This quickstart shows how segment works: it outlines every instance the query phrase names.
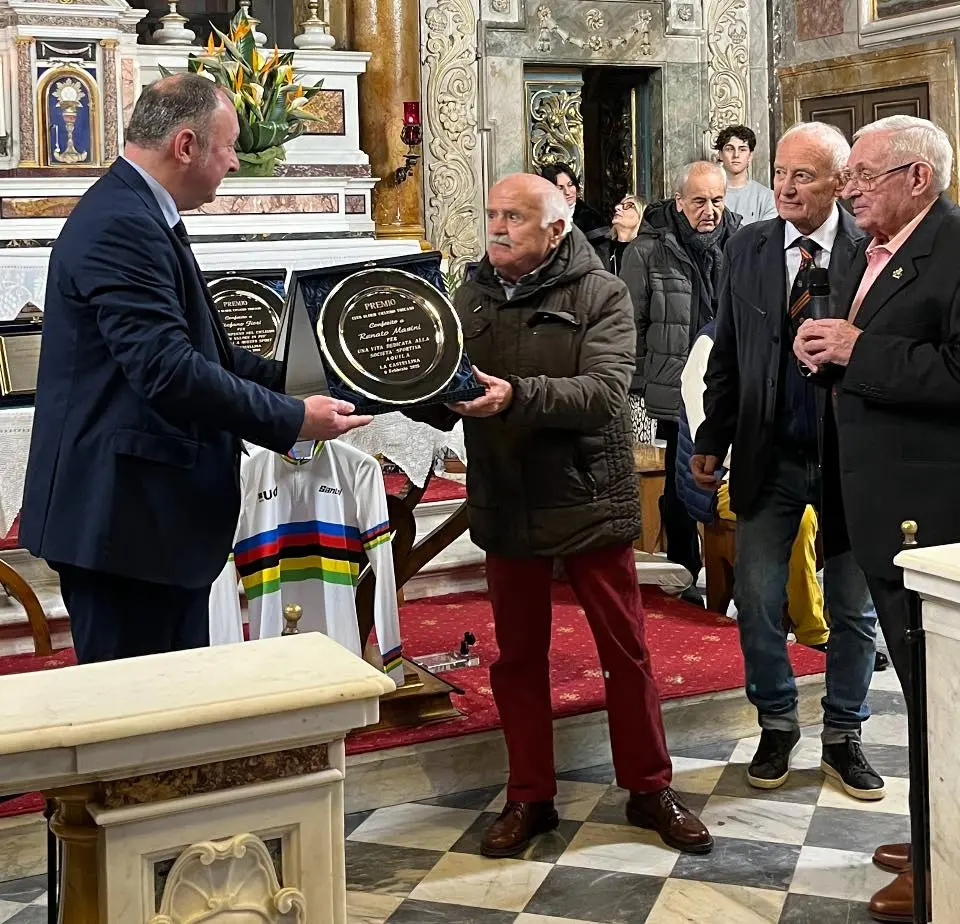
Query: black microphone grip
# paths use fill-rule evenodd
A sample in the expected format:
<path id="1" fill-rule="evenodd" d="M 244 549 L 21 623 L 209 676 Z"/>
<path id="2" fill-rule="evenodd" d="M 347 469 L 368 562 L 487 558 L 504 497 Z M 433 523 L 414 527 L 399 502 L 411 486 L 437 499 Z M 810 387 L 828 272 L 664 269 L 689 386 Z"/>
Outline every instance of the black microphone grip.
<path id="1" fill-rule="evenodd" d="M 809 298 L 797 320 L 797 331 L 802 324 L 804 320 L 822 320 L 831 318 L 831 293 L 827 268 L 813 266 L 808 272 L 808 286 Z M 815 373 L 798 359 L 797 362 L 802 376 L 808 377 Z"/>

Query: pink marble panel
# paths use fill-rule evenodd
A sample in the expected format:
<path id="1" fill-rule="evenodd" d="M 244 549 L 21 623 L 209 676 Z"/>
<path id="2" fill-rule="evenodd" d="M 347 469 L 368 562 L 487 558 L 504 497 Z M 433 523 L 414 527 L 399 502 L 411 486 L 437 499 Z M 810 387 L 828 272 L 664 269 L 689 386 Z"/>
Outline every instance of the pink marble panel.
<path id="1" fill-rule="evenodd" d="M 345 214 L 366 214 L 366 198 L 364 195 L 348 194 L 345 197 Z"/>
<path id="2" fill-rule="evenodd" d="M 796 20 L 796 33 L 798 41 L 806 41 L 841 34 L 844 30 L 844 0 L 795 0 Z"/>
<path id="3" fill-rule="evenodd" d="M 220 195 L 212 202 L 202 206 L 192 214 L 222 215 L 237 214 L 308 213 L 339 213 L 339 195 L 327 193 L 328 194 L 280 195 Z"/>
<path id="4" fill-rule="evenodd" d="M 133 58 L 121 58 L 121 89 L 122 107 L 124 126 L 128 123 L 134 108 L 136 96 L 136 87 L 135 64 Z"/>

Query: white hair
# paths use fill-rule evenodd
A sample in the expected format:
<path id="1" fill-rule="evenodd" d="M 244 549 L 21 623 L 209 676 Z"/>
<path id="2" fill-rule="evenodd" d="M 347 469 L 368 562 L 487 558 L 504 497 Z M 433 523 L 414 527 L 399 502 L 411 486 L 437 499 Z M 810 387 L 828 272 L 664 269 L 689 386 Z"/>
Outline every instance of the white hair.
<path id="1" fill-rule="evenodd" d="M 808 135 L 816 139 L 828 154 L 833 172 L 839 174 L 845 169 L 850 153 L 850 146 L 840 129 L 828 123 L 815 122 L 800 122 L 792 126 L 780 138 L 778 144 L 790 137 L 796 135 Z"/>
<path id="2" fill-rule="evenodd" d="M 727 175 L 721 164 L 715 161 L 698 160 L 687 164 L 677 173 L 674 189 L 675 194 L 682 196 L 684 188 L 693 173 L 708 173 L 715 170 L 717 177 L 722 180 L 725 190 L 727 185 Z"/>
<path id="3" fill-rule="evenodd" d="M 541 200 L 541 227 L 545 228 L 555 222 L 563 220 L 564 224 L 561 237 L 566 236 L 573 227 L 570 207 L 568 205 L 559 187 L 553 185 L 549 188 L 544 188 Z"/>
<path id="4" fill-rule="evenodd" d="M 899 162 L 920 161 L 927 164 L 932 170 L 937 193 L 941 193 L 950 185 L 953 165 L 953 151 L 947 133 L 929 120 L 905 115 L 893 115 L 868 124 L 859 129 L 854 136 L 855 141 L 868 134 L 889 133 L 888 148 L 892 159 Z"/>

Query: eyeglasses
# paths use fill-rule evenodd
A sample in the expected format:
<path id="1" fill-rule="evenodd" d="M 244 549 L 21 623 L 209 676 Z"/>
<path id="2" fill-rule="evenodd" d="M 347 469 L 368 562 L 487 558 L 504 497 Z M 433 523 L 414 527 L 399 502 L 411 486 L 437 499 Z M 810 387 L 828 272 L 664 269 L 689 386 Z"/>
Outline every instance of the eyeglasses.
<path id="1" fill-rule="evenodd" d="M 840 173 L 840 179 L 844 186 L 851 183 L 862 192 L 870 192 L 875 188 L 879 180 L 889 175 L 909 169 L 917 163 L 916 161 L 897 166 L 876 174 L 872 174 L 861 171 L 854 173 L 846 169 Z"/>
<path id="2" fill-rule="evenodd" d="M 615 207 L 615 211 L 620 210 L 637 210 L 637 205 L 633 202 L 628 200 L 628 201 L 619 202 Z"/>

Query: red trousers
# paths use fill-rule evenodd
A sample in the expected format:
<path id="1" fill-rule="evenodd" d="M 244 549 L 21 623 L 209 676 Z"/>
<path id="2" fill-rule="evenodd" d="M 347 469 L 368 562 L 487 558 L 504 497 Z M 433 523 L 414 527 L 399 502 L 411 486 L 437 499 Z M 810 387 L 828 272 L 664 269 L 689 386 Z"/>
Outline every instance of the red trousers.
<path id="1" fill-rule="evenodd" d="M 565 557 L 564 562 L 568 578 L 590 624 L 604 674 L 612 753 L 618 786 L 632 791 L 651 792 L 670 786 L 672 767 L 666 744 L 659 699 L 644 638 L 644 613 L 636 577 L 633 548 L 627 544 Z M 486 572 L 500 656 L 491 667 L 491 685 L 503 726 L 509 757 L 508 800 L 547 801 L 556 795 L 549 662 L 551 631 L 551 585 L 553 562 L 548 558 L 509 558 L 487 555 Z"/>

